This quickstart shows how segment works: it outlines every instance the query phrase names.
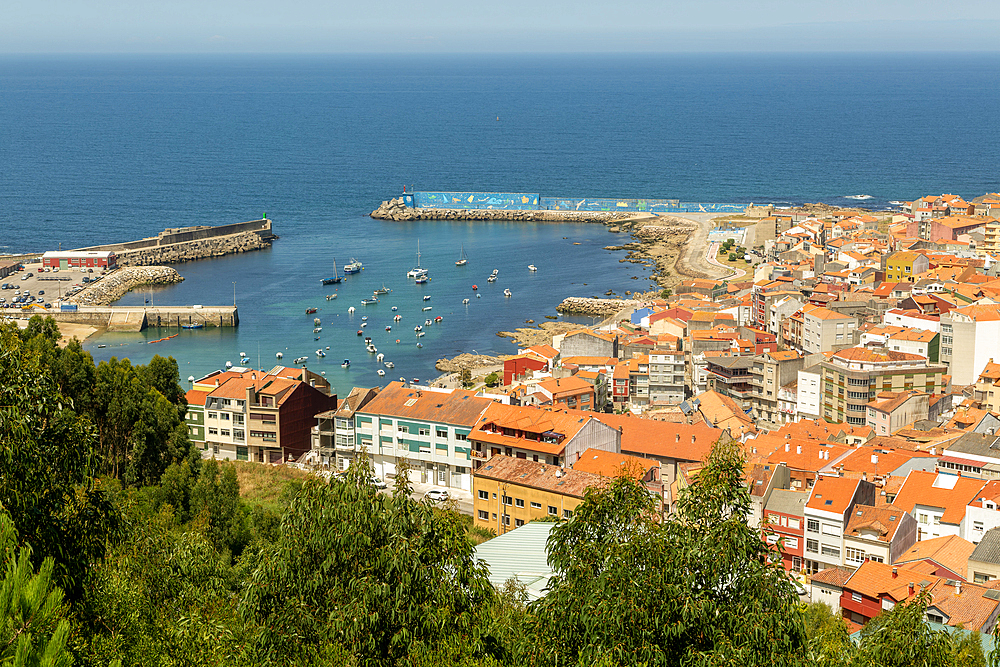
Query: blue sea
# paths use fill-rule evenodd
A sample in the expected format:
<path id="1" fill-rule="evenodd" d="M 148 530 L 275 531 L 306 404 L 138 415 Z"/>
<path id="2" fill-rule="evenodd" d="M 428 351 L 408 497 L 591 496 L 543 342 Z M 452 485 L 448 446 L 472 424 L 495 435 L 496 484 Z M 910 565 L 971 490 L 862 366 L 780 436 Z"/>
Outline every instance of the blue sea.
<path id="1" fill-rule="evenodd" d="M 176 266 L 186 280 L 178 286 L 128 295 L 121 303 L 226 304 L 236 298 L 242 323 L 238 329 L 191 331 L 167 342 L 146 345 L 164 333 L 110 334 L 86 342 L 97 360 L 123 355 L 144 363 L 155 353 L 177 357 L 184 377 L 206 373 L 246 353 L 255 366 L 305 355 L 345 395 L 352 385 L 376 385 L 375 364 L 356 335 L 364 315 L 377 345 L 397 367 L 388 376 L 432 378 L 436 359 L 463 351 L 510 353 L 515 347 L 494 333 L 545 317 L 565 295 L 588 296 L 648 288 L 648 269 L 618 261 L 623 255 L 602 247 L 626 241 L 597 225 L 379 222 L 366 217 L 380 202 L 407 188 L 536 192 L 564 196 L 667 197 L 690 201 L 858 204 L 847 196 L 865 194 L 872 209 L 931 193 L 951 192 L 968 198 L 999 189 L 996 109 L 1000 108 L 1000 54 L 676 55 L 288 56 L 0 57 L 0 252 L 38 251 L 136 239 L 169 227 L 249 221 L 266 212 L 281 238 L 267 251 Z M 319 280 L 355 256 L 366 270 L 339 287 L 337 301 L 327 301 Z M 416 262 L 417 240 L 433 281 L 422 288 L 404 275 Z M 394 290 L 376 306 L 361 307 L 360 300 L 382 285 Z M 413 327 L 430 315 L 443 317 L 417 344 Z M 309 307 L 318 307 L 323 330 L 316 342 Z M 464 244 L 469 266 L 453 266 Z M 501 280 L 488 286 L 485 279 L 495 267 Z M 404 318 L 394 324 L 392 304 Z"/>

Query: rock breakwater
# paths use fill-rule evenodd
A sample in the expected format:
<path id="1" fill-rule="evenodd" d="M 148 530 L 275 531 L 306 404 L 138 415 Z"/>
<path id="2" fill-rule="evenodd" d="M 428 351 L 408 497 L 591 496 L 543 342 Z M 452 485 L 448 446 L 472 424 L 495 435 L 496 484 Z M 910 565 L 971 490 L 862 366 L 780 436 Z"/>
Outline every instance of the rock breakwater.
<path id="1" fill-rule="evenodd" d="M 164 264 L 172 264 L 257 250 L 269 247 L 272 239 L 265 239 L 255 232 L 244 232 L 238 234 L 209 238 L 120 252 L 117 259 L 119 266 L 156 266 Z"/>
<path id="2" fill-rule="evenodd" d="M 134 288 L 149 285 L 167 285 L 181 282 L 185 279 L 173 268 L 161 266 L 133 266 L 121 268 L 107 275 L 97 282 L 85 288 L 69 300 L 82 305 L 110 305 Z"/>
<path id="3" fill-rule="evenodd" d="M 608 223 L 634 219 L 638 217 L 654 217 L 647 214 L 596 211 L 510 210 L 482 209 L 426 209 L 407 207 L 401 197 L 382 202 L 371 214 L 371 218 L 396 221 L 433 220 L 495 221 L 554 222 L 563 222 Z"/>
<path id="4" fill-rule="evenodd" d="M 479 368 L 491 367 L 503 364 L 505 357 L 494 357 L 486 355 L 479 355 L 467 353 L 463 353 L 451 359 L 444 358 L 440 359 L 436 362 L 436 369 L 442 372 L 451 373 L 458 372 L 465 368 L 472 370 Z"/>
<path id="5" fill-rule="evenodd" d="M 568 314 L 590 316 L 609 316 L 627 308 L 635 308 L 641 305 L 641 301 L 630 299 L 605 299 L 578 297 L 567 297 L 556 308 L 557 312 Z"/>

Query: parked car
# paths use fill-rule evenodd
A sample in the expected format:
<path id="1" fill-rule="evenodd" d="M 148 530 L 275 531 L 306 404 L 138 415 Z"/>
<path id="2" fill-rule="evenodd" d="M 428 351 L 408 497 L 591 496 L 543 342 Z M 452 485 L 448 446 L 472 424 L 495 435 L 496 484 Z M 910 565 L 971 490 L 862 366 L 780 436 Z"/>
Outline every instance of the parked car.
<path id="1" fill-rule="evenodd" d="M 37 294 L 39 295 L 43 295 L 45 294 L 44 290 L 38 290 Z"/>
<path id="2" fill-rule="evenodd" d="M 386 482 L 380 478 L 376 477 L 373 477 L 371 482 L 374 487 L 378 489 L 383 489 L 387 488 Z"/>
<path id="3" fill-rule="evenodd" d="M 450 497 L 450 496 L 447 490 L 439 489 L 433 489 L 426 492 L 424 498 L 432 501 L 439 502 L 447 501 Z"/>

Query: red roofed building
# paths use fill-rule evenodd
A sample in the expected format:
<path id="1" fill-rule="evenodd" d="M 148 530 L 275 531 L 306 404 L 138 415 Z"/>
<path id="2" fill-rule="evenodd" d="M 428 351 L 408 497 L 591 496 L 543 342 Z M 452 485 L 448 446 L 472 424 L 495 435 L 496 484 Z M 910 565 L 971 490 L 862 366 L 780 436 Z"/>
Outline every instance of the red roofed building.
<path id="1" fill-rule="evenodd" d="M 845 554 L 845 532 L 855 505 L 875 506 L 875 487 L 872 483 L 857 479 L 837 477 L 820 477 L 814 484 L 804 511 L 806 522 L 805 539 L 804 568 L 811 573 L 828 567 L 843 566 Z"/>
<path id="2" fill-rule="evenodd" d="M 552 378 L 538 383 L 529 397 L 534 400 L 536 405 L 543 406 L 563 407 L 584 410 L 597 409 L 596 403 L 595 386 L 583 379 L 573 376 L 562 378 Z"/>
<path id="3" fill-rule="evenodd" d="M 503 367 L 503 382 L 504 386 L 510 386 L 513 382 L 522 380 L 536 372 L 544 373 L 550 370 L 549 362 L 530 354 L 525 354 L 505 359 Z"/>
<path id="4" fill-rule="evenodd" d="M 919 530 L 919 540 L 950 535 L 962 535 L 966 516 L 966 507 L 974 500 L 985 485 L 985 481 L 951 474 L 920 471 L 916 470 L 909 472 L 892 505 L 908 512 L 917 519 Z"/>

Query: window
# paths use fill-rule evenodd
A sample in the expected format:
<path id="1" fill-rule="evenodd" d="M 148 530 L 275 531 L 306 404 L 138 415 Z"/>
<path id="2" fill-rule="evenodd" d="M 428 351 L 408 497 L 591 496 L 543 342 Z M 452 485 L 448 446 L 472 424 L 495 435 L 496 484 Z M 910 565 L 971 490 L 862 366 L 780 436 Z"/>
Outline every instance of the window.
<path id="1" fill-rule="evenodd" d="M 456 440 L 463 441 L 467 440 L 467 435 L 465 434 L 457 433 L 456 431 L 455 438 Z"/>
<path id="2" fill-rule="evenodd" d="M 248 447 L 242 446 L 236 446 L 236 459 L 240 461 L 248 461 Z"/>
<path id="3" fill-rule="evenodd" d="M 478 518 L 485 521 L 489 520 L 489 512 L 485 510 L 479 510 L 478 513 Z"/>
<path id="4" fill-rule="evenodd" d="M 796 518 L 788 518 L 788 527 L 792 529 L 800 529 L 800 521 Z"/>
<path id="5" fill-rule="evenodd" d="M 406 426 L 399 425 L 398 427 L 398 431 L 399 433 L 408 434 L 409 432 L 408 427 Z"/>
<path id="6" fill-rule="evenodd" d="M 229 421 L 230 419 L 230 413 L 226 412 L 223 412 L 219 414 L 219 419 Z"/>
<path id="7" fill-rule="evenodd" d="M 508 506 L 513 504 L 512 501 L 513 500 L 510 496 L 503 495 L 502 498 L 502 504 L 504 505 L 508 505 Z"/>
<path id="8" fill-rule="evenodd" d="M 216 419 L 218 418 L 218 414 L 219 413 L 210 411 L 207 416 L 211 419 Z"/>
<path id="9" fill-rule="evenodd" d="M 928 516 L 927 514 L 921 513 L 919 516 L 919 523 L 923 524 L 927 524 L 928 522 Z"/>
<path id="10" fill-rule="evenodd" d="M 437 429 L 436 432 L 436 436 L 439 438 L 447 438 L 448 434 L 447 430 Z"/>
<path id="11" fill-rule="evenodd" d="M 489 492 L 484 490 L 480 490 L 479 489 L 478 494 L 479 499 L 488 500 L 489 498 Z"/>
<path id="12" fill-rule="evenodd" d="M 974 572 L 974 583 L 981 584 L 987 582 L 991 580 L 991 576 L 987 574 L 976 572 Z"/>
<path id="13" fill-rule="evenodd" d="M 931 622 L 942 624 L 944 623 L 944 619 L 941 615 L 928 612 L 927 615 L 928 620 Z"/>
<path id="14" fill-rule="evenodd" d="M 541 509 L 541 504 L 536 502 L 531 502 L 529 506 L 533 509 Z"/>
<path id="15" fill-rule="evenodd" d="M 819 553 L 819 545 L 818 540 L 808 539 L 806 542 L 806 551 L 813 553 Z"/>
<path id="16" fill-rule="evenodd" d="M 558 509 L 554 506 L 548 506 L 548 514 L 554 516 L 558 516 Z"/>
<path id="17" fill-rule="evenodd" d="M 858 592 L 852 592 L 852 601 L 858 603 L 862 602 L 862 595 Z"/>
<path id="18" fill-rule="evenodd" d="M 863 563 L 865 559 L 865 554 L 864 550 L 848 547 L 845 552 L 845 559 L 847 562 L 858 563 Z"/>
<path id="19" fill-rule="evenodd" d="M 807 530 L 811 532 L 819 532 L 820 529 L 818 520 L 808 519 L 807 522 Z"/>
<path id="20" fill-rule="evenodd" d="M 418 431 L 418 435 L 423 436 L 429 436 L 430 434 L 430 429 L 428 428 L 419 428 Z"/>
<path id="21" fill-rule="evenodd" d="M 837 536 L 841 535 L 843 531 L 837 526 L 833 524 L 823 524 L 823 528 L 822 533 L 826 535 Z M 831 503 L 828 500 L 827 503 Z"/>
<path id="22" fill-rule="evenodd" d="M 786 549 L 794 549 L 798 548 L 799 544 L 798 543 L 798 539 L 794 537 L 789 537 L 785 536 L 783 539 L 784 547 Z"/>
<path id="23" fill-rule="evenodd" d="M 524 525 L 524 520 L 520 519 L 515 519 L 515 527 L 519 527 Z"/>
<path id="24" fill-rule="evenodd" d="M 209 427 L 208 430 L 209 435 L 218 435 L 218 429 L 213 427 Z"/>
<path id="25" fill-rule="evenodd" d="M 840 557 L 840 549 L 834 547 L 823 545 L 821 551 L 823 555 L 831 557 Z"/>
<path id="26" fill-rule="evenodd" d="M 510 516 L 506 514 L 502 516 L 502 521 L 503 525 L 509 526 L 510 524 Z"/>
<path id="27" fill-rule="evenodd" d="M 563 517 L 567 519 L 572 518 L 573 514 L 573 511 L 567 509 L 563 511 Z"/>
<path id="28" fill-rule="evenodd" d="M 524 500 L 522 499 L 515 499 L 515 506 L 521 508 L 525 507 L 524 506 Z"/>
<path id="29" fill-rule="evenodd" d="M 983 532 L 984 528 L 984 523 L 981 521 L 974 521 L 973 527 L 975 531 Z"/>

